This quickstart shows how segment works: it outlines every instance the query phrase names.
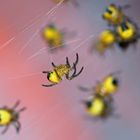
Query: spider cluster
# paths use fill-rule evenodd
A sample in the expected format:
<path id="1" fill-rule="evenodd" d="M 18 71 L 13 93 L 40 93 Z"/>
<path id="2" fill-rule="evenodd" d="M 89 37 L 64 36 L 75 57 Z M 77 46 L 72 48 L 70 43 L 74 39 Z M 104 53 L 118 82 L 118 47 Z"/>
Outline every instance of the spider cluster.
<path id="1" fill-rule="evenodd" d="M 95 48 L 99 53 L 104 54 L 104 52 L 108 49 L 114 48 L 114 46 L 117 46 L 123 50 L 126 50 L 131 44 L 134 46 L 136 46 L 136 42 L 137 44 L 139 37 L 140 39 L 140 32 L 139 28 L 135 22 L 133 22 L 131 18 L 127 16 L 124 12 L 124 8 L 125 9 L 130 7 L 130 5 L 121 6 L 117 6 L 114 4 L 110 4 L 106 9 L 102 16 L 105 21 L 107 21 L 108 24 L 110 28 L 103 31 L 100 35 L 98 40 L 96 44 L 94 44 L 93 48 Z"/>
<path id="2" fill-rule="evenodd" d="M 24 107 L 16 111 L 16 109 L 20 103 L 20 101 L 17 101 L 15 105 L 11 108 L 10 108 L 6 106 L 5 106 L 1 108 L 0 109 L 0 125 L 1 127 L 5 127 L 5 128 L 2 132 L 3 135 L 8 129 L 12 124 L 15 128 L 18 134 L 21 128 L 21 125 L 19 121 L 20 113 L 26 109 L 26 107 Z"/>
<path id="3" fill-rule="evenodd" d="M 90 98 L 88 98 L 85 100 L 83 102 L 89 115 L 93 117 L 95 119 L 100 119 L 105 120 L 112 116 L 116 117 L 118 115 L 116 114 L 115 113 L 115 108 L 113 96 L 117 93 L 119 86 L 119 79 L 116 73 L 112 73 L 114 74 L 110 74 L 105 77 L 99 82 L 94 86 L 90 88 L 85 87 L 81 86 L 78 88 L 83 91 L 85 91 L 83 92 L 90 91 L 91 93 Z"/>

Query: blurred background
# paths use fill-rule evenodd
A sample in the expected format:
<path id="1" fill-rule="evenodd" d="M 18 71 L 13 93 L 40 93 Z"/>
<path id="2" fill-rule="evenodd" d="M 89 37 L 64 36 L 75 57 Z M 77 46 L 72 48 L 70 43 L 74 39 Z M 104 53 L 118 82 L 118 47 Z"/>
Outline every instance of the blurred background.
<path id="1" fill-rule="evenodd" d="M 5 140 L 86 140 L 126 140 L 139 140 L 140 138 L 140 87 L 140 61 L 140 43 L 137 44 L 137 49 L 134 49 L 132 45 L 126 52 L 122 52 L 119 48 L 107 51 L 104 57 L 101 57 L 98 53 L 89 54 L 88 49 L 96 39 L 100 32 L 108 28 L 106 23 L 101 16 L 106 6 L 112 3 L 119 5 L 131 4 L 131 8 L 125 10 L 125 13 L 129 16 L 140 26 L 139 9 L 140 2 L 137 0 L 126 0 L 122 2 L 121 0 L 106 0 L 102 1 L 90 0 L 77 0 L 80 6 L 76 7 L 70 2 L 58 5 L 51 0 L 5 0 L 0 2 L 0 78 L 0 107 L 6 105 L 10 107 L 18 100 L 22 101 L 19 107 L 27 106 L 27 111 L 21 113 L 20 120 L 22 127 L 19 134 L 16 133 L 14 128 L 12 125 L 5 135 L 0 135 L 0 139 Z M 81 100 L 88 97 L 91 93 L 85 93 L 78 90 L 78 85 L 83 85 L 91 87 L 95 84 L 97 80 L 101 80 L 105 75 L 119 70 L 123 72 L 120 74 L 121 79 L 120 90 L 115 96 L 115 100 L 116 112 L 122 116 L 118 119 L 110 118 L 105 122 L 99 121 L 96 122 L 91 120 L 85 119 L 86 112 L 83 104 L 81 104 Z M 75 60 L 75 55 L 77 51 L 80 57 L 78 66 L 79 70 L 84 65 L 84 70 L 80 76 L 71 81 L 66 80 L 55 86 L 50 88 L 40 86 L 48 82 L 46 76 L 42 74 L 42 70 L 52 70 L 51 62 L 58 64 L 65 63 L 65 57 L 68 56 L 71 63 Z M 42 37 L 42 30 L 48 23 L 54 23 L 59 29 L 66 30 L 66 33 L 75 31 L 75 34 L 71 36 L 67 35 L 65 39 L 66 46 L 65 48 L 54 53 L 48 52 L 48 45 Z M 0 127 L 1 132 L 4 128 Z"/>

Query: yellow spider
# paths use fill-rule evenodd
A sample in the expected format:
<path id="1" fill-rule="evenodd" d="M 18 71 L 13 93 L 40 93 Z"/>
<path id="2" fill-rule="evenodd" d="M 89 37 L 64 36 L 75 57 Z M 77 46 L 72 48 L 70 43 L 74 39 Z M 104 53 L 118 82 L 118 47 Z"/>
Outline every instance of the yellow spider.
<path id="1" fill-rule="evenodd" d="M 56 66 L 52 61 L 52 65 L 54 68 L 54 70 L 50 71 L 43 71 L 43 73 L 47 74 L 47 79 L 53 84 L 45 85 L 44 84 L 41 86 L 49 87 L 53 86 L 61 82 L 64 76 L 67 78 L 65 79 L 71 80 L 76 77 L 82 72 L 84 67 L 82 67 L 80 71 L 76 74 L 76 65 L 78 64 L 79 56 L 78 58 L 78 53 L 76 53 L 76 60 L 73 64 L 73 66 L 71 66 L 69 62 L 68 57 L 66 57 L 66 64 L 62 64 L 58 66 Z M 74 70 L 73 74 L 70 76 L 69 75 L 70 72 L 72 71 Z"/>
<path id="2" fill-rule="evenodd" d="M 58 28 L 51 24 L 46 27 L 45 28 L 43 31 L 43 36 L 45 40 L 46 40 L 50 48 L 55 49 L 55 48 L 59 48 L 64 46 L 64 33 L 58 29 Z"/>
<path id="3" fill-rule="evenodd" d="M 100 54 L 104 54 L 104 52 L 108 49 L 113 47 L 114 43 L 116 43 L 116 33 L 111 30 L 104 30 L 99 37 L 98 41 L 97 42 L 93 47 L 95 47 L 95 48 Z"/>
<path id="4" fill-rule="evenodd" d="M 130 44 L 134 44 L 135 45 L 140 37 L 139 30 L 139 29 L 136 24 L 130 21 L 124 21 L 122 24 L 117 27 L 116 32 L 118 35 L 118 42 L 119 46 L 123 49 L 127 49 L 128 48 Z"/>
<path id="5" fill-rule="evenodd" d="M 106 10 L 103 14 L 102 16 L 104 20 L 105 18 L 106 22 L 107 20 L 109 24 L 114 25 L 118 25 L 122 23 L 126 18 L 127 20 L 127 18 L 124 14 L 122 10 L 123 9 L 130 7 L 129 5 L 121 6 L 117 6 L 114 4 L 110 4 L 106 9 Z"/>
<path id="6" fill-rule="evenodd" d="M 112 95 L 116 93 L 118 89 L 119 85 L 119 80 L 115 75 L 115 73 L 113 73 L 108 75 L 100 82 L 98 82 L 96 86 L 91 88 L 88 88 L 80 86 L 79 89 L 83 91 L 92 91 L 93 94 L 98 94 L 103 97 L 107 97 L 107 95 L 110 99 L 110 95 Z"/>
<path id="7" fill-rule="evenodd" d="M 105 98 L 101 96 L 98 94 L 94 95 L 96 96 L 92 96 L 92 98 L 83 101 L 86 107 L 86 109 L 89 115 L 95 118 L 96 119 L 104 119 L 102 120 L 106 119 L 111 116 L 116 116 L 116 114 L 114 114 L 114 110 L 115 110 L 113 103 L 114 103 L 112 98 L 108 100 L 108 98 Z"/>
<path id="8" fill-rule="evenodd" d="M 15 110 L 17 106 L 18 106 L 20 102 L 18 100 L 15 105 L 11 108 L 9 108 L 6 106 L 2 108 L 0 108 L 0 126 L 6 127 L 5 128 L 2 132 L 3 135 L 8 129 L 10 125 L 14 125 L 14 126 L 16 129 L 17 133 L 20 131 L 21 125 L 19 121 L 19 117 L 20 113 L 26 109 L 25 107 L 22 108 L 17 111 Z"/>

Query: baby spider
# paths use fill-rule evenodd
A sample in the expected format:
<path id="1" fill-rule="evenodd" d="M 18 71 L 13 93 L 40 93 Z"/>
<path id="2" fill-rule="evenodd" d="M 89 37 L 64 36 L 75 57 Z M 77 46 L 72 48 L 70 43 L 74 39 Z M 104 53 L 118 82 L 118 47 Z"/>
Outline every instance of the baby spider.
<path id="1" fill-rule="evenodd" d="M 10 108 L 6 106 L 5 106 L 2 108 L 0 108 L 0 126 L 4 126 L 3 127 L 5 126 L 5 128 L 2 132 L 3 135 L 7 130 L 8 130 L 9 126 L 13 124 L 16 129 L 17 133 L 20 131 L 21 125 L 19 121 L 19 118 L 20 112 L 24 111 L 26 108 L 24 107 L 22 108 L 17 111 L 15 110 L 20 103 L 20 101 L 17 101 L 15 105 L 11 108 Z"/>
<path id="2" fill-rule="evenodd" d="M 46 29 L 43 29 L 43 37 L 46 41 L 51 49 L 55 49 L 60 48 L 64 46 L 64 33 L 60 30 L 53 24 L 49 24 L 49 25 L 44 28 Z"/>
<path id="3" fill-rule="evenodd" d="M 97 95 L 91 97 L 91 98 L 82 102 L 85 104 L 87 113 L 92 117 L 95 119 L 98 119 L 105 120 L 111 116 L 115 117 L 119 117 L 117 116 L 119 115 L 114 112 L 115 110 L 114 102 L 113 98 L 112 98 L 108 100 L 108 98 L 103 97 L 98 94 L 95 94 Z"/>
<path id="4" fill-rule="evenodd" d="M 119 83 L 120 81 L 118 75 L 120 72 L 118 71 L 119 72 L 111 73 L 103 78 L 100 82 L 99 80 L 96 85 L 90 88 L 79 86 L 79 89 L 83 91 L 91 91 L 93 95 L 96 94 L 98 94 L 103 97 L 109 97 L 109 99 L 112 95 L 116 94 L 120 85 Z"/>
<path id="5" fill-rule="evenodd" d="M 116 43 L 116 33 L 114 31 L 107 29 L 103 31 L 99 36 L 97 40 L 96 42 L 95 40 L 95 42 L 92 46 L 90 50 L 90 52 L 94 51 L 94 50 L 98 52 L 103 55 L 104 55 L 104 54 L 107 49 L 110 49 L 114 47 L 114 43 Z"/>
<path id="6" fill-rule="evenodd" d="M 136 23 L 134 23 L 134 22 L 130 20 L 127 20 L 125 21 L 116 28 L 116 32 L 118 35 L 118 41 L 117 41 L 119 46 L 122 50 L 126 50 L 131 44 L 135 46 L 136 48 L 136 42 L 137 44 L 140 37 L 140 30 Z"/>
<path id="7" fill-rule="evenodd" d="M 106 7 L 106 9 L 103 14 L 103 16 L 102 14 L 103 19 L 107 21 L 109 25 L 113 25 L 114 26 L 119 25 L 126 19 L 127 19 L 129 18 L 125 15 L 123 10 L 129 8 L 130 6 L 131 5 L 118 6 L 112 3 L 111 5 L 110 3 L 110 5 Z"/>
<path id="8" fill-rule="evenodd" d="M 66 57 L 66 64 L 61 64 L 58 66 L 56 66 L 52 61 L 52 65 L 54 68 L 54 70 L 50 71 L 43 71 L 43 73 L 47 74 L 47 79 L 53 84 L 45 85 L 44 84 L 41 86 L 49 87 L 53 86 L 61 82 L 63 77 L 64 77 L 65 75 L 66 79 L 71 80 L 76 77 L 82 72 L 84 67 L 82 67 L 80 71 L 76 74 L 76 66 L 78 63 L 79 57 L 77 52 L 76 55 L 76 60 L 73 64 L 73 66 L 71 66 L 69 62 L 68 57 Z M 70 76 L 69 75 L 72 70 L 74 70 L 73 74 Z"/>

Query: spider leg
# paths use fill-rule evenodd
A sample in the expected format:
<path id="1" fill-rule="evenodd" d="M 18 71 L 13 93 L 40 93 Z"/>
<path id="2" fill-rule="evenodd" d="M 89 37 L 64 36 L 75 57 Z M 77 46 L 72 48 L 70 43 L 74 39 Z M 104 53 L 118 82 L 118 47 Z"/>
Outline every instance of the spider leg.
<path id="1" fill-rule="evenodd" d="M 55 69 L 56 66 L 52 61 L 52 65 Z"/>
<path id="2" fill-rule="evenodd" d="M 77 64 L 73 63 L 73 67 L 71 67 L 75 70 L 74 71 L 71 77 L 73 77 L 76 73 L 76 65 Z"/>
<path id="3" fill-rule="evenodd" d="M 75 66 L 75 70 L 71 77 L 68 78 L 68 80 L 71 80 L 76 77 L 82 72 L 84 67 L 82 67 L 80 71 L 76 74 L 75 75 L 76 71 L 76 67 Z"/>
<path id="4" fill-rule="evenodd" d="M 76 74 L 76 66 L 79 60 L 79 57 L 77 52 L 76 55 L 76 61 L 74 62 L 72 67 L 71 68 L 72 71 L 74 68 L 74 71 L 71 77 L 69 77 L 69 74 L 66 74 L 66 78 L 69 80 L 71 80 L 75 77 L 76 77 L 82 72 L 84 67 L 82 67 L 80 71 Z M 69 62 L 67 56 L 66 58 L 66 62 L 69 66 Z"/>
<path id="5" fill-rule="evenodd" d="M 13 123 L 14 127 L 15 125 L 16 131 L 18 134 L 21 128 L 21 125 L 19 121 L 15 121 L 17 122 Z"/>
<path id="6" fill-rule="evenodd" d="M 76 77 L 83 71 L 84 67 L 81 68 L 81 69 L 77 74 L 73 75 L 73 78 Z"/>
<path id="7" fill-rule="evenodd" d="M 13 109 L 17 108 L 17 107 L 20 103 L 19 99 L 12 108 Z"/>
<path id="8" fill-rule="evenodd" d="M 90 88 L 85 87 L 81 86 L 78 86 L 79 90 L 86 92 L 93 90 Z"/>
<path id="9" fill-rule="evenodd" d="M 66 74 L 66 78 L 69 80 L 72 80 L 76 72 L 76 66 L 74 62 L 73 65 L 72 69 L 74 69 L 74 71 L 71 77 L 70 78 L 69 74 Z"/>
<path id="10" fill-rule="evenodd" d="M 71 67 L 67 56 L 66 58 L 66 64 L 70 67 Z"/>
<path id="11" fill-rule="evenodd" d="M 48 71 L 44 71 L 41 73 L 47 74 L 51 72 Z"/>
<path id="12" fill-rule="evenodd" d="M 7 125 L 3 131 L 2 130 L 1 134 L 5 134 L 7 131 L 9 127 L 9 125 Z"/>
<path id="13" fill-rule="evenodd" d="M 77 65 L 77 64 L 79 60 L 79 57 L 77 52 L 76 54 L 76 60 L 74 64 Z"/>
<path id="14" fill-rule="evenodd" d="M 69 74 L 66 74 L 66 79 L 70 80 Z"/>
<path id="15" fill-rule="evenodd" d="M 57 84 L 44 85 L 44 84 L 41 86 L 47 87 L 51 87 Z"/>
<path id="16" fill-rule="evenodd" d="M 66 74 L 66 79 L 70 80 L 69 79 L 69 74 Z"/>
<path id="17" fill-rule="evenodd" d="M 22 108 L 17 112 L 19 113 L 27 109 L 28 108 L 24 107 Z"/>

